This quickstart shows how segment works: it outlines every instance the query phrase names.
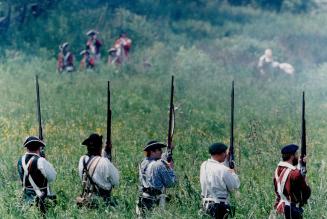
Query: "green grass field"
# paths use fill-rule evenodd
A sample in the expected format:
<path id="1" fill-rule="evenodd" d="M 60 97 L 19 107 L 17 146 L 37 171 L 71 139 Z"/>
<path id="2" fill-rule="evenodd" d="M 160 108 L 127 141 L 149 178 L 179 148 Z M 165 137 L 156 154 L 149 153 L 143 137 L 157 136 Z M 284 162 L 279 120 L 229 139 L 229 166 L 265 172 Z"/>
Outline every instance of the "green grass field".
<path id="1" fill-rule="evenodd" d="M 41 49 L 35 57 L 27 57 L 24 52 L 6 51 L 7 58 L 0 63 L 0 152 L 2 160 L 0 164 L 0 218 L 40 218 L 37 209 L 26 207 L 20 201 L 21 188 L 16 167 L 17 160 L 25 152 L 22 143 L 27 135 L 37 135 L 34 75 L 39 75 L 47 158 L 57 170 L 57 179 L 52 185 L 52 190 L 58 194 L 59 204 L 48 212 L 48 218 L 134 218 L 138 184 L 137 166 L 143 157 L 142 147 L 148 140 L 155 139 L 165 141 L 167 136 L 170 77 L 175 74 L 175 85 L 176 125 L 174 141 L 176 147 L 174 151 L 175 168 L 178 178 L 178 185 L 168 191 L 172 198 L 165 212 L 154 211 L 151 218 L 199 218 L 198 212 L 200 203 L 199 169 L 202 162 L 208 158 L 207 147 L 214 142 L 229 142 L 230 89 L 232 80 L 235 80 L 235 135 L 237 168 L 241 182 L 240 192 L 233 196 L 233 202 L 237 207 L 235 219 L 260 219 L 267 218 L 274 202 L 274 196 L 272 180 L 275 167 L 280 159 L 280 149 L 282 145 L 292 143 L 300 144 L 301 128 L 301 91 L 306 90 L 307 114 L 308 164 L 308 179 L 313 194 L 305 210 L 305 218 L 327 218 L 327 171 L 326 167 L 327 117 L 327 54 L 324 50 L 327 33 L 323 26 L 327 17 L 323 14 L 307 15 L 276 14 L 245 8 L 227 8 L 221 8 L 220 15 L 227 17 L 223 24 L 202 20 L 200 24 L 187 19 L 172 23 L 176 32 L 168 30 L 164 20 L 160 29 L 144 17 L 137 18 L 144 23 L 141 27 L 133 26 L 135 21 L 127 19 L 123 24 L 142 33 L 152 41 L 150 46 L 135 45 L 130 62 L 122 68 L 102 64 L 97 70 L 60 75 L 55 70 L 55 59 L 47 54 L 47 50 Z M 121 174 L 120 186 L 112 192 L 118 203 L 117 208 L 107 208 L 103 206 L 96 210 L 80 209 L 75 205 L 75 199 L 81 191 L 81 184 L 77 172 L 78 158 L 86 152 L 80 144 L 90 133 L 95 132 L 106 135 L 106 88 L 107 80 L 111 80 L 112 92 L 114 162 Z M 254 67 L 259 56 L 267 46 L 273 48 L 275 57 L 294 64 L 297 72 L 293 78 L 283 75 L 272 75 L 266 80 L 259 78 Z M 153 67 L 147 70 L 142 67 L 143 57 L 149 57 Z M 160 40 L 150 37 L 151 30 L 166 33 Z M 191 40 L 187 34 L 188 28 L 195 30 L 198 35 Z M 223 37 L 225 31 L 232 35 Z"/>

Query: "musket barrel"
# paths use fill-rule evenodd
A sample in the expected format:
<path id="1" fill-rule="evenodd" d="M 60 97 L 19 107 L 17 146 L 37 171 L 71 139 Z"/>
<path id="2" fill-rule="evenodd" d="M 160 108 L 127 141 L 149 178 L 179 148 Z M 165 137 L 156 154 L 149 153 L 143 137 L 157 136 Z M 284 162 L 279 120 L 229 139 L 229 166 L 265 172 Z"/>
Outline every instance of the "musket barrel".
<path id="1" fill-rule="evenodd" d="M 110 146 L 105 148 L 108 150 L 106 151 L 109 155 L 111 161 L 112 155 L 112 150 L 111 143 L 112 145 L 111 132 L 112 115 L 111 106 L 111 98 L 110 85 L 110 81 L 108 81 L 107 91 L 107 147 L 108 145 Z"/>
<path id="2" fill-rule="evenodd" d="M 229 165 L 232 170 L 234 167 L 234 81 L 232 82 L 231 99 L 231 114 L 230 131 L 230 139 L 229 158 Z"/>
<path id="3" fill-rule="evenodd" d="M 37 109 L 37 116 L 39 128 L 39 139 L 42 140 L 43 140 L 43 135 L 42 122 L 41 111 L 40 100 L 39 87 L 38 76 L 37 74 L 35 78 L 36 82 L 36 93 Z"/>
<path id="4" fill-rule="evenodd" d="M 174 106 L 173 102 L 174 94 L 174 77 L 172 74 L 171 87 L 170 103 L 169 118 L 168 136 L 168 143 L 167 141 L 168 147 L 168 158 L 169 160 L 172 159 L 172 146 L 174 123 Z"/>
<path id="5" fill-rule="evenodd" d="M 300 167 L 301 173 L 304 177 L 305 176 L 307 171 L 306 167 L 306 163 L 303 160 L 306 155 L 306 128 L 305 111 L 305 93 L 303 90 L 302 101 L 302 125 L 301 130 L 302 128 L 301 137 L 301 150 L 300 163 Z"/>

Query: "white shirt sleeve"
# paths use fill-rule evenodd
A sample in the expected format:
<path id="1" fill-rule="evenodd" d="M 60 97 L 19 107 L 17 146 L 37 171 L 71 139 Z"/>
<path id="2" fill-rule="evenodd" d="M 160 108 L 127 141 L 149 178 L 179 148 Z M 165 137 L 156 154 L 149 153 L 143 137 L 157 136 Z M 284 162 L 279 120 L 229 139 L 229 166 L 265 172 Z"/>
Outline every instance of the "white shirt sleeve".
<path id="1" fill-rule="evenodd" d="M 229 171 L 228 172 L 227 170 L 223 176 L 223 181 L 224 181 L 229 192 L 230 192 L 234 190 L 239 188 L 240 184 L 239 178 L 238 178 L 237 174 L 234 173 Z"/>
<path id="2" fill-rule="evenodd" d="M 41 157 L 40 157 L 37 162 L 37 166 L 38 168 L 45 178 L 47 178 L 48 182 L 51 182 L 55 180 L 56 176 L 56 172 L 54 168 L 51 163 L 49 163 L 45 158 Z"/>
<path id="3" fill-rule="evenodd" d="M 206 161 L 202 163 L 200 170 L 200 178 L 201 192 L 202 190 L 201 194 L 204 198 L 207 194 L 206 195 L 207 191 L 207 187 L 205 168 Z"/>
<path id="4" fill-rule="evenodd" d="M 257 65 L 260 69 L 263 65 L 265 57 L 265 55 L 264 55 L 260 57 Z"/>
<path id="5" fill-rule="evenodd" d="M 119 173 L 117 168 L 107 159 L 105 159 L 107 165 L 104 165 L 102 171 L 103 171 L 102 174 L 103 174 L 105 179 L 107 179 L 108 182 L 112 184 L 110 185 L 117 186 L 119 183 Z"/>
<path id="6" fill-rule="evenodd" d="M 87 155 L 83 155 L 83 157 L 82 155 L 79 161 L 78 168 L 78 170 L 80 178 L 81 179 L 82 179 L 83 171 L 84 166 L 83 161 L 86 156 Z M 86 159 L 86 163 L 88 160 L 89 159 Z"/>

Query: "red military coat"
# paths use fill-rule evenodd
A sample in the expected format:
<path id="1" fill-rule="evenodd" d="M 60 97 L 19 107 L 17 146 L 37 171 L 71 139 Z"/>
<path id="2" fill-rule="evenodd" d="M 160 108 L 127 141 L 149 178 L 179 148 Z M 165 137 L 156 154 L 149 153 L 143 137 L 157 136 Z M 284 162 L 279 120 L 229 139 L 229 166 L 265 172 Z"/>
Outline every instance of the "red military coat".
<path id="1" fill-rule="evenodd" d="M 301 174 L 299 169 L 295 168 L 290 171 L 290 172 L 286 180 L 283 192 L 284 195 L 290 203 L 298 204 L 302 206 L 306 203 L 309 198 L 311 194 L 311 190 L 307 183 L 305 179 Z M 273 179 L 276 196 L 276 201 L 274 207 L 276 208 L 279 203 L 281 199 L 280 195 L 278 194 L 276 177 Z M 286 168 L 283 164 L 287 162 L 280 162 L 276 170 L 277 172 L 278 177 L 282 177 L 281 174 Z"/>

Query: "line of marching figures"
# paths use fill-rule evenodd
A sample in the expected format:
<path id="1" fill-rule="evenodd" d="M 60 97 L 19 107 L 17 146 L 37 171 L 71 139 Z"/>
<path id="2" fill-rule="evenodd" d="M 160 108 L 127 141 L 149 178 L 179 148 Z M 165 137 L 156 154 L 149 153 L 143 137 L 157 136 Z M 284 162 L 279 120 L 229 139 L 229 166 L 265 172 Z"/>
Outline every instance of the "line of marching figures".
<path id="1" fill-rule="evenodd" d="M 99 32 L 95 30 L 90 30 L 85 34 L 89 37 L 85 45 L 85 49 L 80 52 L 80 54 L 82 57 L 80 64 L 80 69 L 93 69 L 100 62 L 101 56 L 100 50 L 103 45 L 102 41 L 98 37 Z M 127 37 L 127 33 L 122 32 L 119 37 L 108 51 L 108 64 L 114 64 L 118 65 L 122 64 L 128 60 L 128 55 L 132 45 L 132 40 Z M 57 70 L 60 74 L 65 71 L 68 72 L 72 72 L 76 69 L 75 64 L 75 57 L 70 50 L 70 46 L 68 42 L 63 42 L 59 47 L 59 51 L 57 61 Z"/>
<path id="2" fill-rule="evenodd" d="M 231 97 L 231 134 L 229 147 L 223 143 L 214 143 L 208 147 L 208 152 L 209 159 L 203 162 L 200 168 L 200 180 L 202 200 L 202 207 L 200 212 L 208 217 L 223 219 L 231 217 L 235 214 L 235 206 L 230 203 L 230 193 L 238 189 L 241 183 L 235 169 L 234 154 L 234 81 L 233 83 Z M 143 149 L 145 157 L 140 163 L 138 168 L 139 176 L 139 191 L 138 202 L 136 206 L 136 213 L 142 219 L 154 208 L 164 209 L 167 200 L 166 189 L 172 187 L 178 182 L 174 169 L 173 151 L 175 147 L 173 140 L 175 117 L 173 100 L 174 94 L 174 77 L 172 77 L 170 100 L 170 106 L 168 136 L 167 143 L 152 140 L 145 144 Z M 110 85 L 108 81 L 108 103 L 107 140 L 103 142 L 103 137 L 97 133 L 93 133 L 81 143 L 86 149 L 86 154 L 82 156 L 79 161 L 78 170 L 82 186 L 82 192 L 76 199 L 77 206 L 96 207 L 100 204 L 115 205 L 115 201 L 111 196 L 111 192 L 119 183 L 119 172 L 111 160 L 112 145 L 111 140 L 111 122 Z M 283 217 L 289 219 L 298 219 L 303 218 L 303 208 L 312 193 L 307 181 L 306 172 L 306 141 L 304 92 L 302 106 L 302 130 L 301 153 L 299 153 L 299 146 L 292 144 L 286 145 L 281 148 L 281 159 L 276 168 L 273 180 L 276 197 L 276 201 L 269 218 Z M 46 214 L 48 208 L 56 202 L 56 195 L 51 191 L 49 183 L 55 180 L 56 172 L 52 164 L 45 158 L 44 149 L 46 145 L 43 140 L 42 131 L 38 80 L 36 76 L 38 118 L 39 122 L 39 137 L 31 136 L 25 139 L 23 145 L 27 152 L 18 160 L 18 170 L 23 188 L 23 200 L 28 204 L 38 206 L 42 214 Z"/>

